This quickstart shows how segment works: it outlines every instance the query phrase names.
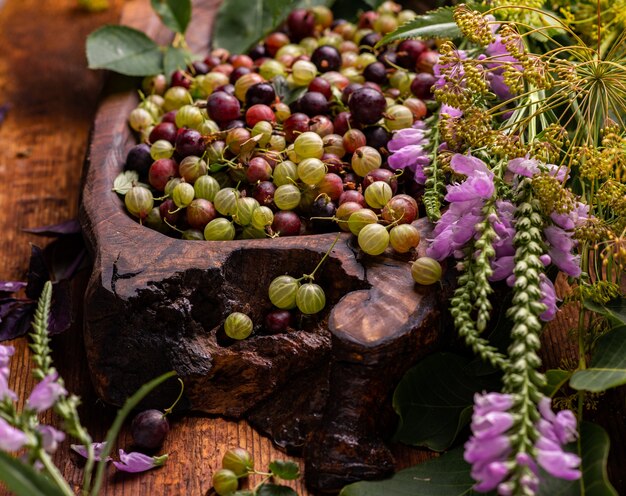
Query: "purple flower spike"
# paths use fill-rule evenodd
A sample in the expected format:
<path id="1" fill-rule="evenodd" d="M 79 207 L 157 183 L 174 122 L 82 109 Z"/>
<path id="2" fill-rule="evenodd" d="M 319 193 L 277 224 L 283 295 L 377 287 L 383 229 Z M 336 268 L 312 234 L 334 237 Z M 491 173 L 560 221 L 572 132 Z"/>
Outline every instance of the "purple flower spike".
<path id="1" fill-rule="evenodd" d="M 27 401 L 27 407 L 40 413 L 48 409 L 53 406 L 59 397 L 67 395 L 67 390 L 57 382 L 58 374 L 59 373 L 55 372 L 47 376 L 39 383 L 34 387 Z"/>
<path id="2" fill-rule="evenodd" d="M 92 444 L 94 452 L 94 461 L 101 461 L 101 455 L 105 448 L 107 444 L 105 441 L 100 443 L 94 443 Z M 73 444 L 69 447 L 77 453 L 85 458 L 88 458 L 88 451 L 86 446 Z M 107 457 L 107 461 L 111 461 L 111 457 Z"/>
<path id="3" fill-rule="evenodd" d="M 478 482 L 473 488 L 480 492 L 487 492 L 496 488 L 507 476 L 512 466 L 507 459 L 511 450 L 510 441 L 506 433 L 512 426 L 514 422 L 513 415 L 507 411 L 513 406 L 513 397 L 507 394 L 493 393 L 476 394 L 474 398 L 474 408 L 471 425 L 472 435 L 465 445 L 464 460 L 472 464 L 471 476 Z"/>
<path id="4" fill-rule="evenodd" d="M 404 170 L 405 173 L 411 172 L 409 179 L 416 183 L 421 185 L 425 184 L 426 180 L 423 169 L 430 164 L 430 159 L 424 147 L 428 144 L 428 140 L 425 136 L 425 125 L 423 121 L 417 121 L 413 127 L 400 130 L 395 132 L 393 137 L 387 144 L 389 151 L 394 152 L 388 158 L 388 165 L 393 170 Z"/>
<path id="5" fill-rule="evenodd" d="M 137 452 L 126 453 L 121 448 L 119 451 L 120 462 L 112 461 L 113 465 L 120 471 L 134 473 L 146 471 L 163 465 L 168 458 L 168 454 L 157 457 L 153 457 Z"/>
<path id="6" fill-rule="evenodd" d="M 47 453 L 52 454 L 57 450 L 59 443 L 64 441 L 65 437 L 64 433 L 48 425 L 41 425 L 37 427 L 37 429 L 41 436 L 42 440 L 42 445 L 44 449 Z"/>
<path id="7" fill-rule="evenodd" d="M 7 421 L 0 417 L 0 450 L 9 452 L 18 450 L 24 446 L 28 442 L 28 438 L 26 434 L 20 430 L 11 426 Z"/>

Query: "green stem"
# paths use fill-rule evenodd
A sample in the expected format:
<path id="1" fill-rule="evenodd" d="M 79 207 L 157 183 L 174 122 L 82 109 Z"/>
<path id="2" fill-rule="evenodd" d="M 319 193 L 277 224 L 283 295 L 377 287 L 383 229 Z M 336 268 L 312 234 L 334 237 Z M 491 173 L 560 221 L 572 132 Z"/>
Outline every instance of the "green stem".
<path id="1" fill-rule="evenodd" d="M 44 466 L 46 471 L 51 478 L 57 486 L 65 495 L 70 496 L 74 496 L 74 493 L 55 465 L 53 463 L 48 454 L 44 451 L 40 449 L 37 453 L 37 458 L 41 461 Z"/>
<path id="2" fill-rule="evenodd" d="M 178 396 L 172 405 L 168 408 L 164 410 L 164 417 L 172 412 L 172 411 L 176 405 L 180 400 L 182 397 L 184 390 L 184 382 L 179 377 L 178 380 L 181 386 L 181 388 Z"/>
<path id="3" fill-rule="evenodd" d="M 124 421 L 131 411 L 138 405 L 140 401 L 159 385 L 168 379 L 176 375 L 175 370 L 164 374 L 156 378 L 140 387 L 137 392 L 127 399 L 123 407 L 119 410 L 115 420 L 108 432 L 105 440 L 106 444 L 101 454 L 101 458 L 98 464 L 94 483 L 90 495 L 97 496 L 101 488 L 108 457 L 111 451 L 113 445 L 120 431 Z"/>
<path id="4" fill-rule="evenodd" d="M 585 309 L 582 300 L 579 303 L 578 334 L 579 359 L 578 370 L 586 370 L 586 358 L 585 335 Z M 578 391 L 578 418 L 579 422 L 582 421 L 585 394 L 583 390 Z M 589 252 L 586 242 L 582 250 L 582 254 L 581 267 L 587 268 Z"/>
<path id="5" fill-rule="evenodd" d="M 87 460 L 84 471 L 83 479 L 83 483 L 82 496 L 88 496 L 91 483 L 95 459 L 95 455 L 93 445 L 90 441 L 86 446 L 87 450 Z"/>
<path id="6" fill-rule="evenodd" d="M 322 258 L 313 271 L 309 274 L 304 275 L 303 278 L 314 280 L 314 276 L 316 272 L 327 258 L 334 247 L 340 238 L 341 232 L 339 232 L 336 237 L 329 249 L 327 251 Z"/>

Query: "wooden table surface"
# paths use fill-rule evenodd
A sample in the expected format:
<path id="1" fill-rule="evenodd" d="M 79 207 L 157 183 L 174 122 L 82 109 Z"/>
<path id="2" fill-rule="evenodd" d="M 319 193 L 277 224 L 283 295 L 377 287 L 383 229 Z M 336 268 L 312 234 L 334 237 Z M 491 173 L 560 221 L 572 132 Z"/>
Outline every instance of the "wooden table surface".
<path id="1" fill-rule="evenodd" d="M 0 280 L 25 280 L 30 250 L 29 243 L 44 244 L 50 240 L 24 233 L 20 229 L 62 222 L 77 215 L 82 166 L 88 143 L 90 126 L 96 111 L 103 82 L 103 74 L 87 70 L 83 43 L 87 34 L 102 24 L 131 19 L 148 0 L 121 1 L 111 0 L 111 9 L 97 14 L 79 10 L 76 0 L 0 0 L 0 104 L 9 103 L 11 107 L 4 123 L 0 124 L 0 233 Z M 211 474 L 219 467 L 222 453 L 230 447 L 241 446 L 252 452 L 259 468 L 265 468 L 271 459 L 288 457 L 245 423 L 213 418 L 191 416 L 172 419 L 172 430 L 162 450 L 171 456 L 165 467 L 144 474 L 132 475 L 108 473 L 102 495 L 181 495 L 198 496 L 207 494 L 211 486 Z M 54 360 L 70 391 L 82 397 L 81 417 L 95 440 L 102 440 L 115 412 L 98 400 L 91 387 L 82 344 L 80 296 L 76 296 L 76 321 L 69 331 L 53 339 Z M 604 399 L 610 406 L 600 420 L 612 434 L 611 476 L 615 485 L 625 494 L 626 441 L 623 395 L 610 393 Z M 12 362 L 10 384 L 21 396 L 20 407 L 33 385 L 26 339 L 14 340 L 16 352 Z M 575 358 L 562 353 L 561 340 L 574 321 L 575 313 L 563 312 L 545 335 L 546 362 L 554 367 L 563 359 Z M 77 488 L 81 478 L 81 460 L 69 450 L 69 439 L 57 451 L 55 461 L 67 479 Z M 431 456 L 424 451 L 397 446 L 393 448 L 400 467 L 412 465 Z M 81 295 L 87 278 L 85 274 L 74 283 L 75 295 Z M 127 448 L 131 445 L 128 433 L 123 431 L 117 446 Z M 301 496 L 310 495 L 300 481 L 292 485 Z M 54 424 L 57 420 L 48 415 L 42 420 Z"/>

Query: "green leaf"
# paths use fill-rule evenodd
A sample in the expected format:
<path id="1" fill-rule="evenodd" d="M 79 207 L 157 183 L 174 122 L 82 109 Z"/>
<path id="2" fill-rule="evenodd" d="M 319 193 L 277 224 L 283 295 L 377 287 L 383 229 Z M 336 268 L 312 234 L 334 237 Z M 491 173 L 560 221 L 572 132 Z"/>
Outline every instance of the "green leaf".
<path id="1" fill-rule="evenodd" d="M 603 306 L 590 300 L 584 300 L 584 306 L 588 309 L 593 311 L 610 319 L 618 325 L 626 325 L 626 298 L 622 297 L 618 297 L 613 299 Z"/>
<path id="2" fill-rule="evenodd" d="M 551 369 L 546 372 L 546 384 L 543 388 L 542 393 L 549 397 L 553 397 L 570 378 L 572 376 L 572 372 L 567 370 L 559 369 Z"/>
<path id="3" fill-rule="evenodd" d="M 424 359 L 407 372 L 396 389 L 393 399 L 393 405 L 400 418 L 400 423 L 394 439 L 403 443 L 426 447 L 438 451 L 446 450 L 454 441 L 459 432 L 469 421 L 471 417 L 474 393 L 499 389 L 500 383 L 497 374 L 486 375 L 476 368 L 470 359 L 451 353 L 436 353 Z"/>
<path id="4" fill-rule="evenodd" d="M 610 440 L 603 428 L 591 422 L 582 422 L 580 429 L 580 442 L 582 479 L 570 481 L 554 478 L 545 473 L 541 476 L 542 481 L 539 489 L 538 496 L 617 496 L 617 493 L 609 481 L 607 471 L 607 463 L 610 445 Z"/>
<path id="5" fill-rule="evenodd" d="M 297 492 L 291 488 L 287 486 L 268 483 L 263 483 L 258 489 L 256 493 L 257 496 L 298 496 Z"/>
<path id="6" fill-rule="evenodd" d="M 276 94 L 280 99 L 282 103 L 289 105 L 294 102 L 299 98 L 305 94 L 308 88 L 306 86 L 302 87 L 290 87 L 286 79 L 282 76 L 277 76 L 272 79 L 272 84 L 275 90 Z"/>
<path id="7" fill-rule="evenodd" d="M 228 167 L 228 164 L 224 163 L 215 163 L 210 165 L 209 166 L 209 171 L 212 172 L 217 172 L 224 169 Z"/>
<path id="8" fill-rule="evenodd" d="M 86 47 L 89 69 L 106 69 L 126 75 L 133 76 L 145 76 L 159 74 L 162 70 L 162 53 L 159 46 L 142 32 L 128 27 L 108 25 L 96 30 L 87 37 Z"/>
<path id="9" fill-rule="evenodd" d="M 578 371 L 574 373 L 570 381 L 570 386 L 575 389 L 596 392 L 600 392 L 610 388 L 626 384 L 626 326 L 620 326 L 611 330 L 599 338 L 596 345 L 590 365 L 587 369 Z"/>
<path id="10" fill-rule="evenodd" d="M 610 444 L 610 438 L 604 429 L 595 423 L 589 422 L 583 422 L 580 429 L 581 437 L 582 466 L 584 494 L 587 496 L 617 496 L 617 493 L 609 481 L 607 471 L 607 466 Z"/>
<path id="11" fill-rule="evenodd" d="M 270 463 L 269 468 L 273 475 L 285 480 L 293 480 L 297 479 L 300 475 L 299 465 L 292 461 L 275 460 Z"/>
<path id="12" fill-rule="evenodd" d="M 191 11 L 192 9 L 190 0 L 151 0 L 151 4 L 153 9 L 159 16 L 162 22 L 173 31 L 184 34 L 191 18 Z"/>
<path id="13" fill-rule="evenodd" d="M 449 38 L 454 39 L 462 36 L 460 31 L 453 18 L 453 9 L 450 7 L 444 7 L 426 13 L 411 20 L 400 26 L 394 31 L 385 35 L 377 45 L 380 46 L 388 44 L 392 42 L 412 38 L 439 38 L 437 39 Z"/>
<path id="14" fill-rule="evenodd" d="M 12 493 L 18 496 L 63 496 L 65 493 L 47 477 L 30 466 L 0 450 L 0 479 Z"/>
<path id="15" fill-rule="evenodd" d="M 183 48 L 168 46 L 165 50 L 163 62 L 164 72 L 168 80 L 173 72 L 177 70 L 185 70 L 191 57 L 191 55 L 189 51 Z"/>
<path id="16" fill-rule="evenodd" d="M 244 53 L 255 43 L 277 27 L 286 17 L 290 10 L 302 6 L 329 5 L 333 0 L 228 0 L 222 2 L 216 18 L 213 42 L 215 46 L 227 49 L 232 53 Z"/>
<path id="17" fill-rule="evenodd" d="M 112 190 L 122 195 L 124 195 L 132 188 L 133 184 L 138 182 L 139 176 L 137 172 L 132 170 L 129 170 L 121 173 L 115 178 L 113 188 Z"/>
<path id="18" fill-rule="evenodd" d="M 339 496 L 458 496 L 468 494 L 474 482 L 470 475 L 470 465 L 463 460 L 463 448 L 459 447 L 444 454 L 437 458 L 415 466 L 400 471 L 387 480 L 371 482 L 360 482 L 349 485 L 343 488 Z"/>

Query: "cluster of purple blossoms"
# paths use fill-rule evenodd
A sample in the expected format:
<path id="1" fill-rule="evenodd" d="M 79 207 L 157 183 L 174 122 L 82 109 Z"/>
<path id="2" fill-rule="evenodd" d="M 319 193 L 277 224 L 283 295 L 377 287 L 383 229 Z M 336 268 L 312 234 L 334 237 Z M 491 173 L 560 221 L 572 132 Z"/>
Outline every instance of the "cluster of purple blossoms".
<path id="1" fill-rule="evenodd" d="M 494 176 L 485 163 L 478 158 L 467 155 L 455 154 L 450 163 L 452 170 L 467 177 L 462 183 L 447 185 L 447 193 L 444 199 L 449 202 L 449 206 L 435 227 L 427 255 L 438 260 L 442 260 L 452 255 L 459 259 L 464 257 L 463 249 L 470 240 L 478 236 L 476 225 L 484 219 L 483 208 L 487 200 L 491 199 L 495 191 L 493 180 Z M 588 206 L 578 202 L 573 210 L 565 214 L 551 214 L 552 225 L 547 226 L 543 231 L 549 251 L 540 258 L 545 266 L 554 263 L 561 271 L 573 277 L 580 276 L 579 256 L 573 253 L 576 243 L 573 237 L 573 229 L 585 222 L 588 215 Z M 505 280 L 510 287 L 515 283 L 514 266 L 515 206 L 509 200 L 495 200 L 495 211 L 488 219 L 497 235 L 494 245 L 495 256 L 492 262 L 492 270 L 491 281 Z M 554 165 L 546 165 L 527 157 L 510 160 L 508 170 L 519 176 L 531 177 L 545 169 L 559 180 L 565 180 L 565 171 Z M 543 321 L 553 320 L 557 311 L 557 300 L 554 285 L 543 273 L 540 277 L 542 302 L 547 308 L 540 316 Z"/>
<path id="2" fill-rule="evenodd" d="M 444 199 L 450 203 L 448 209 L 437 223 L 433 232 L 433 238 L 427 251 L 427 256 L 438 260 L 442 260 L 454 254 L 456 258 L 463 258 L 462 250 L 468 241 L 476 235 L 475 225 L 483 219 L 482 210 L 486 200 L 491 198 L 495 190 L 493 179 L 494 175 L 480 159 L 466 155 L 456 154 L 451 158 L 450 167 L 457 173 L 466 175 L 467 179 L 462 183 L 447 186 L 447 193 Z"/>
<path id="3" fill-rule="evenodd" d="M 26 446 L 37 446 L 35 437 L 39 438 L 39 444 L 47 453 L 52 454 L 57 450 L 59 444 L 65 440 L 65 434 L 51 426 L 42 424 L 35 427 L 34 433 L 30 435 L 13 426 L 0 416 L 0 450 L 8 452 L 14 452 Z M 55 405 L 61 397 L 65 397 L 68 393 L 59 381 L 57 372 L 53 371 L 35 386 L 26 402 L 26 411 L 32 413 L 42 413 Z M 120 449 L 119 454 L 120 461 L 112 461 L 118 470 L 128 472 L 142 472 L 163 465 L 167 459 L 168 455 L 154 457 L 135 452 L 127 453 Z M 8 384 L 9 372 L 9 361 L 15 351 L 14 347 L 0 345 L 0 409 L 3 403 L 12 402 L 18 398 L 15 392 L 10 389 Z M 93 443 L 94 459 L 99 461 L 107 443 Z M 87 450 L 84 446 L 72 445 L 73 450 L 87 458 Z M 40 467 L 40 462 L 36 461 L 35 468 Z M 112 459 L 107 457 L 106 462 Z"/>
<path id="4" fill-rule="evenodd" d="M 66 395 L 67 391 L 57 382 L 58 376 L 56 371 L 46 377 L 34 387 L 26 403 L 26 408 L 36 413 L 40 413 L 52 407 L 60 397 Z M 18 450 L 31 442 L 29 436 L 24 432 L 12 426 L 5 420 L 0 417 L 0 450 L 7 451 L 14 451 Z M 9 360 L 16 350 L 11 346 L 0 345 L 0 402 L 17 400 L 17 395 L 8 387 L 9 367 Z M 41 441 L 41 445 L 46 452 L 55 453 L 59 443 L 65 439 L 65 434 L 49 425 L 39 425 L 36 429 Z"/>
<path id="5" fill-rule="evenodd" d="M 577 455 L 564 451 L 563 446 L 577 438 L 576 419 L 571 410 L 564 410 L 556 414 L 551 409 L 551 400 L 545 396 L 541 399 L 538 406 L 541 417 L 536 425 L 539 437 L 534 446 L 536 461 L 529 453 L 517 453 L 514 460 L 510 458 L 513 449 L 507 433 L 515 423 L 515 418 L 511 410 L 514 404 L 514 395 L 497 393 L 476 394 L 471 426 L 472 436 L 466 444 L 464 456 L 465 460 L 472 465 L 471 475 L 477 482 L 473 488 L 479 492 L 487 492 L 497 489 L 498 494 L 506 496 L 513 494 L 514 487 L 507 480 L 515 464 L 527 466 L 532 474 L 518 481 L 534 493 L 539 486 L 539 467 L 555 478 L 567 480 L 575 480 L 581 477 L 580 466 L 581 460 Z"/>
<path id="6" fill-rule="evenodd" d="M 427 178 L 424 173 L 424 168 L 430 164 L 430 160 L 427 149 L 429 141 L 426 135 L 426 127 L 424 121 L 418 121 L 410 128 L 406 128 L 395 132 L 393 137 L 388 143 L 388 150 L 393 153 L 388 157 L 388 165 L 393 171 L 402 170 L 407 176 L 407 180 L 415 183 L 421 185 L 425 184 Z"/>

